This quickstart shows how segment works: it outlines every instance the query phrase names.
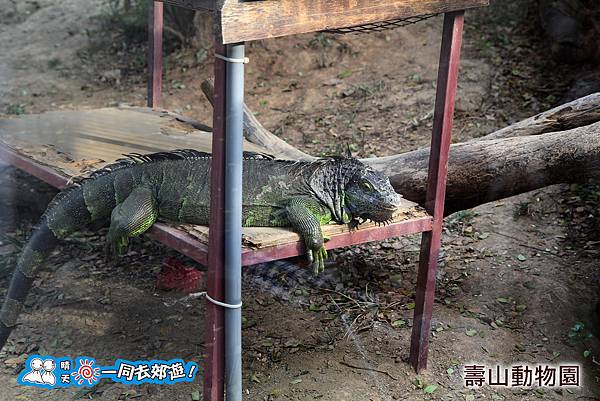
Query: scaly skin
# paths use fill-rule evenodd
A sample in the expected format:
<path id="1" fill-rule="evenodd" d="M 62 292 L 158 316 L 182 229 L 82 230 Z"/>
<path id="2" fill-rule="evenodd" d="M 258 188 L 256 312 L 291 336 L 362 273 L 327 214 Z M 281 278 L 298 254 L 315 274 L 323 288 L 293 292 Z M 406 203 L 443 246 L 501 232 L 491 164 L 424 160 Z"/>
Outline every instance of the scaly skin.
<path id="1" fill-rule="evenodd" d="M 129 239 L 145 232 L 158 218 L 173 222 L 209 225 L 211 155 L 189 150 L 183 150 L 149 155 L 132 155 L 93 174 L 79 184 L 62 192 L 52 201 L 23 251 L 13 274 L 7 296 L 0 313 L 0 350 L 16 323 L 26 297 L 40 266 L 60 240 L 94 222 L 110 220 L 106 251 L 108 257 L 116 257 L 127 250 Z M 242 226 L 291 227 L 303 238 L 315 274 L 322 273 L 327 256 L 321 225 L 331 222 L 356 226 L 360 218 L 381 222 L 389 220 L 400 199 L 384 176 L 354 159 L 334 158 L 320 159 L 313 162 L 298 162 L 275 160 L 265 155 L 245 154 L 243 174 Z"/>

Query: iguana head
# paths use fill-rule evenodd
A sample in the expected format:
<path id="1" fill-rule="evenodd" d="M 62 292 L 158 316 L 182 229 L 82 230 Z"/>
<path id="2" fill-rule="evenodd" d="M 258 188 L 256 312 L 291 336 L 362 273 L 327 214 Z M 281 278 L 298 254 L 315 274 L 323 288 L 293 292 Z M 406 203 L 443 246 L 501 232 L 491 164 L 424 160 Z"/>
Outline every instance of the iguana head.
<path id="1" fill-rule="evenodd" d="M 358 169 L 346 185 L 345 190 L 345 206 L 353 219 L 371 220 L 375 222 L 386 222 L 392 219 L 393 212 L 399 207 L 402 199 L 401 195 L 397 194 L 391 185 L 389 179 L 380 172 L 373 169 L 363 164 L 363 168 Z"/>
<path id="2" fill-rule="evenodd" d="M 309 173 L 308 183 L 312 194 L 328 207 L 332 215 L 333 220 L 340 224 L 349 223 L 351 218 L 356 223 L 359 219 L 380 222 L 388 222 L 392 217 L 393 213 L 400 204 L 402 197 L 394 191 L 387 177 L 355 158 L 347 157 L 328 157 L 305 163 L 294 165 L 296 174 L 303 175 L 308 169 Z"/>

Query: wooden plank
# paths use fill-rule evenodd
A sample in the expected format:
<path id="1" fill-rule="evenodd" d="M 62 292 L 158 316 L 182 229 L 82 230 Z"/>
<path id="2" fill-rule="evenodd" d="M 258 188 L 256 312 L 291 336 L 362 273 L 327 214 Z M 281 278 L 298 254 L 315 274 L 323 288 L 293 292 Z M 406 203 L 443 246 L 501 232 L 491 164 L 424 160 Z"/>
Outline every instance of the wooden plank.
<path id="1" fill-rule="evenodd" d="M 99 168 L 121 157 L 123 153 L 165 150 L 186 147 L 211 152 L 211 133 L 198 131 L 188 123 L 179 122 L 176 115 L 144 108 L 107 108 L 84 111 L 52 112 L 37 115 L 29 115 L 11 119 L 0 119 L 0 159 L 17 167 L 59 188 L 64 188 L 72 177 L 84 175 L 91 170 Z M 413 202 L 405 201 L 396 213 L 392 224 L 380 228 L 371 223 L 362 224 L 359 230 L 350 233 L 347 226 L 333 224 L 322 227 L 324 234 L 332 239 L 325 244 L 328 249 L 417 232 L 431 229 L 432 218 Z M 243 264 L 245 265 L 304 254 L 304 247 L 298 234 L 287 228 L 270 228 L 250 227 L 243 230 Z M 156 224 L 147 234 L 203 264 L 207 264 L 208 240 L 208 226 L 175 225 L 162 222 Z M 265 149 L 246 143 L 244 148 L 265 153 Z"/>
<path id="2" fill-rule="evenodd" d="M 419 207 L 406 199 L 389 226 L 379 228 L 373 223 L 365 223 L 356 231 L 350 232 L 347 226 L 332 224 L 323 227 L 323 233 L 331 239 L 326 244 L 326 248 L 331 249 L 366 242 L 431 230 L 432 218 Z M 248 265 L 304 254 L 304 247 L 299 235 L 288 228 L 247 227 L 243 229 L 243 264 Z M 203 264 L 207 264 L 208 240 L 209 227 L 205 226 L 168 224 L 164 222 L 158 222 L 146 233 L 151 237 L 171 247 Z M 0 160 L 13 165 L 60 189 L 67 187 L 71 177 L 63 171 L 58 171 L 54 166 L 50 167 L 16 151 L 0 145 Z"/>
<path id="3" fill-rule="evenodd" d="M 104 108 L 95 110 L 78 111 L 51 112 L 38 115 L 29 115 L 18 118 L 0 120 L 0 143 L 45 165 L 50 166 L 68 176 L 79 176 L 92 169 L 97 169 L 121 157 L 126 153 L 146 153 L 185 148 L 190 148 L 211 153 L 211 133 L 198 130 L 190 123 L 180 121 L 177 115 L 145 108 Z M 245 142 L 245 150 L 265 152 L 264 148 Z"/>
<path id="4" fill-rule="evenodd" d="M 489 0 L 313 0 L 274 0 L 239 2 L 230 0 L 224 2 L 217 12 L 217 37 L 223 43 L 231 43 L 275 37 L 352 26 L 423 15 L 443 13 L 488 5 Z"/>
<path id="5" fill-rule="evenodd" d="M 178 229 L 174 226 L 163 222 L 156 222 L 144 235 L 149 235 L 149 237 L 162 243 L 193 259 L 199 263 L 206 266 L 208 262 L 208 245 L 198 241 L 199 240 L 183 231 Z"/>
<path id="6" fill-rule="evenodd" d="M 298 234 L 289 228 L 249 227 L 244 227 L 242 241 L 243 245 L 249 248 L 258 249 L 266 248 L 277 245 L 300 242 L 301 238 Z M 402 204 L 395 213 L 390 225 L 427 216 L 426 212 L 416 204 L 407 200 L 403 200 Z M 322 226 L 323 235 L 330 238 L 337 235 L 351 233 L 347 225 L 331 224 Z M 197 238 L 202 242 L 206 242 L 208 238 L 208 227 L 202 226 L 179 226 L 184 230 Z M 379 228 L 376 223 L 369 222 L 360 225 L 360 231 L 375 228 Z"/>
<path id="7" fill-rule="evenodd" d="M 0 144 L 0 161 L 14 166 L 53 186 L 61 190 L 69 186 L 69 178 L 64 175 L 60 174 L 53 168 L 36 162 L 30 158 L 22 155 L 13 150 L 6 147 Z"/>
<path id="8" fill-rule="evenodd" d="M 354 245 L 372 241 L 382 240 L 387 238 L 403 236 L 431 230 L 432 226 L 432 216 L 427 216 L 413 218 L 388 225 L 384 227 L 362 227 L 358 230 L 352 232 L 346 231 L 330 236 L 330 240 L 324 245 L 328 249 L 332 249 Z M 242 264 L 246 266 L 305 254 L 306 252 L 303 242 L 299 240 L 298 242 L 283 243 L 255 250 L 247 247 L 243 248 L 242 259 Z"/>
<path id="9" fill-rule="evenodd" d="M 193 10 L 215 10 L 215 0 L 162 0 L 164 3 Z"/>

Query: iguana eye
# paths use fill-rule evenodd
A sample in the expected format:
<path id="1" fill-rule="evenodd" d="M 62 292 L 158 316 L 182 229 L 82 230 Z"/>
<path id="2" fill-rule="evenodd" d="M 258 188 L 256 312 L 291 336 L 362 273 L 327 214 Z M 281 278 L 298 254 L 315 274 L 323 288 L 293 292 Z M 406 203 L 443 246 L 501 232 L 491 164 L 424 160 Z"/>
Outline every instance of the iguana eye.
<path id="1" fill-rule="evenodd" d="M 370 182 L 365 180 L 366 181 L 362 181 L 361 184 L 362 188 L 367 191 L 373 191 L 374 189 L 373 185 Z"/>

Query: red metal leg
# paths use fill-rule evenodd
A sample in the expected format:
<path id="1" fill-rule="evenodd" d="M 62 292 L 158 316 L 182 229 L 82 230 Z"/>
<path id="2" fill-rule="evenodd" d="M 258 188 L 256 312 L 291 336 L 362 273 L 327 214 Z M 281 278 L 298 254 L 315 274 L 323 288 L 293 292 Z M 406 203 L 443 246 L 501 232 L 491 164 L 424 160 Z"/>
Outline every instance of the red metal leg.
<path id="1" fill-rule="evenodd" d="M 215 71 L 212 152 L 211 195 L 211 209 L 209 239 L 207 286 L 207 291 L 211 298 L 218 300 L 224 299 L 223 275 L 224 271 L 224 216 L 222 212 L 224 208 L 224 201 L 223 190 L 224 186 L 225 154 L 225 89 L 226 79 L 225 62 L 215 57 Z M 222 401 L 224 393 L 224 333 L 223 308 L 207 301 L 206 306 L 207 311 L 206 328 L 207 359 L 205 363 L 204 384 L 204 392 L 203 401 Z M 225 54 L 225 46 L 215 41 L 215 53 Z"/>
<path id="2" fill-rule="evenodd" d="M 434 302 L 436 273 L 441 237 L 448 163 L 454 108 L 464 17 L 464 11 L 445 13 L 437 86 L 437 89 L 430 156 L 427 195 L 425 207 L 428 212 L 433 215 L 433 224 L 432 231 L 424 233 L 422 237 L 415 306 L 411 343 L 410 358 L 411 364 L 418 373 L 427 366 L 427 359 L 432 311 Z"/>
<path id="3" fill-rule="evenodd" d="M 156 108 L 160 107 L 162 78 L 162 45 L 163 23 L 163 5 L 162 1 L 152 1 L 149 8 L 148 31 L 149 36 L 148 63 L 148 70 L 149 74 L 148 81 L 148 90 L 147 103 L 148 107 Z"/>

